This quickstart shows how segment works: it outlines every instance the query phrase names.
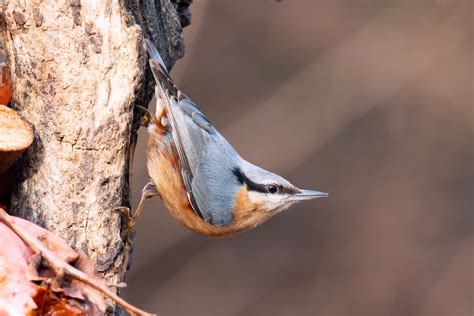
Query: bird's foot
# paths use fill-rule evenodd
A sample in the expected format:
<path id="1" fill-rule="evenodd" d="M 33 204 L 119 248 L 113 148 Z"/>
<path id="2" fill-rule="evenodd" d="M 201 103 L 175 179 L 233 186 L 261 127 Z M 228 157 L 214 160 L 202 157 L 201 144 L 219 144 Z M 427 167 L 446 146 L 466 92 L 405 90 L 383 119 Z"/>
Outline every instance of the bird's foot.
<path id="1" fill-rule="evenodd" d="M 139 110 L 143 112 L 143 116 L 140 119 L 140 126 L 148 127 L 152 117 L 151 114 L 148 109 L 140 105 L 135 105 Z"/>
<path id="2" fill-rule="evenodd" d="M 130 246 L 132 245 L 132 242 L 130 237 L 133 230 L 134 223 L 133 222 L 133 218 L 131 215 L 130 208 L 126 207 L 117 207 L 111 210 L 120 214 L 121 214 L 124 220 L 124 228 L 122 232 L 121 237 L 123 242 Z"/>
<path id="3" fill-rule="evenodd" d="M 130 208 L 126 207 L 118 207 L 113 209 L 113 211 L 122 214 L 124 219 L 124 229 L 122 233 L 122 239 L 126 244 L 131 246 L 132 242 L 130 237 L 133 231 L 134 226 L 144 206 L 144 202 L 148 199 L 158 195 L 156 185 L 152 182 L 148 182 L 142 190 L 142 195 L 138 206 L 132 217 L 130 210 Z"/>
<path id="4" fill-rule="evenodd" d="M 151 181 L 147 183 L 142 190 L 142 196 L 141 200 L 143 200 L 143 201 L 158 195 L 159 194 L 157 190 L 157 188 L 154 182 Z"/>

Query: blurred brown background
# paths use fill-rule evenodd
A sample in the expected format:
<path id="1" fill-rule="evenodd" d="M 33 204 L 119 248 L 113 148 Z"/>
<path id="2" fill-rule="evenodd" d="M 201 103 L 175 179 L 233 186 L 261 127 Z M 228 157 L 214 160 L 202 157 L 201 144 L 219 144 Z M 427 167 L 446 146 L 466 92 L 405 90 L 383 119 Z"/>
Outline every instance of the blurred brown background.
<path id="1" fill-rule="evenodd" d="M 245 158 L 286 177 L 299 186 L 331 192 L 330 198 L 311 201 L 293 207 L 253 231 L 222 239 L 201 236 L 187 230 L 171 217 L 158 198 L 149 201 L 137 228 L 133 263 L 125 295 L 130 302 L 161 315 L 412 315 L 473 316 L 473 213 L 473 29 L 473 0 L 343 1 L 297 0 L 211 1 L 197 0 L 191 7 L 193 18 L 191 26 L 185 30 L 186 55 L 171 72 L 178 85 L 199 104 L 212 121 Z M 134 168 L 133 191 L 135 206 L 147 178 L 144 156 L 147 134 L 142 129 Z"/>

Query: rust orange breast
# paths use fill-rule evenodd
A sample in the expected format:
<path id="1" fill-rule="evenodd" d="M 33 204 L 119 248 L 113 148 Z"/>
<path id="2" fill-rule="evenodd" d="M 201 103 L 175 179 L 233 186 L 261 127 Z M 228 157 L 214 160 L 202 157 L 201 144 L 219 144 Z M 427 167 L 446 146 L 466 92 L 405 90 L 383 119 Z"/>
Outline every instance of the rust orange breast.
<path id="1" fill-rule="evenodd" d="M 151 129 L 147 152 L 147 162 L 149 174 L 156 186 L 162 200 L 171 213 L 181 224 L 194 231 L 202 234 L 214 236 L 222 236 L 235 233 L 252 228 L 266 220 L 269 216 L 268 212 L 263 211 L 248 201 L 247 190 L 246 186 L 243 186 L 236 197 L 235 208 L 233 215 L 233 220 L 231 224 L 220 227 L 213 226 L 203 220 L 195 213 L 190 204 L 186 193 L 180 171 L 180 162 L 171 136 L 166 129 L 160 128 L 156 120 L 152 120 L 153 127 Z"/>

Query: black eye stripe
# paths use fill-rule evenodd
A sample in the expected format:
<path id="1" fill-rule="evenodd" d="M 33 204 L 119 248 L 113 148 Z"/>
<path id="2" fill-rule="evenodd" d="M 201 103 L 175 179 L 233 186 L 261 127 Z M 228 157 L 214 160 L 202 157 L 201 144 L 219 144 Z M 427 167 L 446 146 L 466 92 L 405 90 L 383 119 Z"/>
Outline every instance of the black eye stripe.
<path id="1" fill-rule="evenodd" d="M 265 193 L 267 192 L 267 187 L 266 185 L 258 184 L 252 181 L 247 177 L 243 173 L 240 168 L 236 167 L 233 171 L 233 173 L 241 184 L 246 184 L 248 189 L 254 191 Z"/>
<path id="2" fill-rule="evenodd" d="M 287 194 L 292 195 L 290 194 L 295 194 L 299 192 L 298 190 L 294 188 L 284 187 L 280 187 L 279 193 Z"/>
<path id="3" fill-rule="evenodd" d="M 236 177 L 240 184 L 246 184 L 248 189 L 250 190 L 259 192 L 264 193 L 268 193 L 269 191 L 269 185 L 260 184 L 256 183 L 251 180 L 244 174 L 240 168 L 237 167 L 233 169 L 233 173 Z M 286 187 L 282 187 L 284 186 L 274 184 L 277 188 L 277 192 L 274 193 L 285 194 L 295 194 L 299 191 L 297 189 Z"/>

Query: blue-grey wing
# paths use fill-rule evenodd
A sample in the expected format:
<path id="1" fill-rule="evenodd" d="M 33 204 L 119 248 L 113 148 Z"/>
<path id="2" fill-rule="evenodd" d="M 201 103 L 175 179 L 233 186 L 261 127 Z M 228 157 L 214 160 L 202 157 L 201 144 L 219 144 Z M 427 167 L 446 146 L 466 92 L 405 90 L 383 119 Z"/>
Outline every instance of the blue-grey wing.
<path id="1" fill-rule="evenodd" d="M 192 194 L 203 218 L 212 225 L 221 226 L 228 224 L 232 221 L 232 213 L 238 188 L 238 184 L 232 171 L 235 166 L 239 156 L 232 147 L 210 122 L 207 118 L 191 100 L 180 92 L 176 106 L 172 109 L 179 141 L 186 157 L 192 175 L 191 184 Z"/>
<path id="2" fill-rule="evenodd" d="M 231 222 L 237 185 L 231 185 L 232 181 L 236 182 L 232 171 L 239 156 L 231 146 L 214 127 L 200 110 L 195 103 L 177 89 L 166 68 L 161 57 L 152 42 L 145 40 L 150 57 L 150 66 L 156 82 L 157 92 L 157 97 L 161 97 L 167 110 L 167 116 L 171 129 L 172 135 L 179 157 L 181 168 L 181 174 L 190 203 L 197 214 L 210 223 L 217 226 L 222 226 Z"/>

